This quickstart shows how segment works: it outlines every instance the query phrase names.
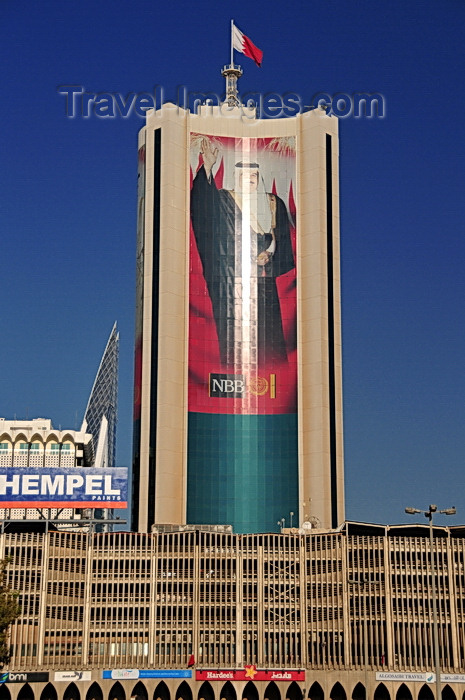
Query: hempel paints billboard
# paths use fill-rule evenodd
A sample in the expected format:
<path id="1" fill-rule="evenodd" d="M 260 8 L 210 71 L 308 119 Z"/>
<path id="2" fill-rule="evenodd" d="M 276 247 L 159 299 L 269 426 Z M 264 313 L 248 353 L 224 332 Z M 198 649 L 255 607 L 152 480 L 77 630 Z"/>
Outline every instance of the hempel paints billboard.
<path id="1" fill-rule="evenodd" d="M 127 508 L 127 490 L 128 472 L 127 468 L 78 468 L 74 467 L 64 468 L 9 468 L 0 470 L 0 508 L 43 508 L 47 507 L 60 508 Z"/>

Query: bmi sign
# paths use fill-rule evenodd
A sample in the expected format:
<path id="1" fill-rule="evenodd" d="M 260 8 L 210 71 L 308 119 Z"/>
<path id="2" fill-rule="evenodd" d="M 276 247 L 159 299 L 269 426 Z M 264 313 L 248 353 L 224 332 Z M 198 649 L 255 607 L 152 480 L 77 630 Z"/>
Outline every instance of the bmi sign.
<path id="1" fill-rule="evenodd" d="M 265 670 L 261 669 L 257 669 L 255 665 L 247 665 L 244 669 L 236 670 L 224 669 L 226 670 L 196 670 L 196 680 L 201 681 L 212 681 L 216 680 L 223 681 L 231 680 L 238 681 L 242 680 L 265 681 L 305 681 L 305 671 L 301 670 L 281 670 L 271 669 Z"/>
<path id="2" fill-rule="evenodd" d="M 49 672 L 7 672 L 0 675 L 0 683 L 8 682 L 9 683 L 20 683 L 43 682 L 49 682 Z"/>
<path id="3" fill-rule="evenodd" d="M 127 508 L 127 468 L 91 468 L 77 467 L 55 468 L 29 468 L 8 468 L 0 470 L 0 508 L 122 508 Z"/>

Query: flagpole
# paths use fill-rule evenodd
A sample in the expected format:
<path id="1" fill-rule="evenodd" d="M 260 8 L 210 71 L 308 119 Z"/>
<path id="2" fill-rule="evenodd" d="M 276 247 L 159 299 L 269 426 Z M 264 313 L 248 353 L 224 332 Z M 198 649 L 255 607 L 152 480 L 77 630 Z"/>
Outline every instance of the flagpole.
<path id="1" fill-rule="evenodd" d="M 232 107 L 238 107 L 241 103 L 238 95 L 237 84 L 238 79 L 242 74 L 242 70 L 240 66 L 234 66 L 233 56 L 234 46 L 233 36 L 234 32 L 234 20 L 231 18 L 231 48 L 230 65 L 223 66 L 222 74 L 226 81 L 226 86 L 225 99 L 226 103 Z"/>
<path id="2" fill-rule="evenodd" d="M 233 66 L 233 31 L 234 21 L 235 20 L 231 19 L 231 57 L 230 64 L 232 68 Z"/>

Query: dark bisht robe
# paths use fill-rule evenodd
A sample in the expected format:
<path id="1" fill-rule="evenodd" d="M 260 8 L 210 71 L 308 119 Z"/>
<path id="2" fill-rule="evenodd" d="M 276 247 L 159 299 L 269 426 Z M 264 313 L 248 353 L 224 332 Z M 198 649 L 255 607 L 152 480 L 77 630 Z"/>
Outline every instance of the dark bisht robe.
<path id="1" fill-rule="evenodd" d="M 242 290 L 241 250 L 242 238 L 242 213 L 230 191 L 217 189 L 213 177 L 208 181 L 203 165 L 194 179 L 191 194 L 191 216 L 194 233 L 212 306 L 218 336 L 221 364 L 228 366 L 234 365 L 235 356 L 240 356 L 236 347 L 242 343 L 242 319 L 236 319 L 235 309 Z M 276 247 L 274 254 L 265 266 L 258 265 L 255 257 L 268 249 L 272 241 L 272 233 L 257 233 L 251 229 L 251 241 L 255 238 L 254 252 L 251 258 L 251 269 L 252 285 L 256 285 L 256 332 L 251 335 L 257 339 L 256 355 L 251 357 L 261 365 L 286 361 L 287 356 L 276 283 L 276 278 L 294 268 L 294 260 L 290 237 L 289 220 L 284 202 L 275 195 L 268 195 L 270 202 L 274 199 L 276 209 L 274 230 Z"/>

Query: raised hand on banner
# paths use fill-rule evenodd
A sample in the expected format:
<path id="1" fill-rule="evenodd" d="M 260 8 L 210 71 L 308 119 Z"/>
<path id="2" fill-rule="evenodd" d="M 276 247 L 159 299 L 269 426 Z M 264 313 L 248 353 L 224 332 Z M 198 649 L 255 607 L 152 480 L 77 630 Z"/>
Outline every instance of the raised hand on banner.
<path id="1" fill-rule="evenodd" d="M 210 180 L 212 169 L 216 162 L 218 157 L 218 148 L 213 148 L 211 143 L 208 138 L 203 138 L 201 144 L 200 149 L 203 159 L 205 171 L 208 178 Z"/>

